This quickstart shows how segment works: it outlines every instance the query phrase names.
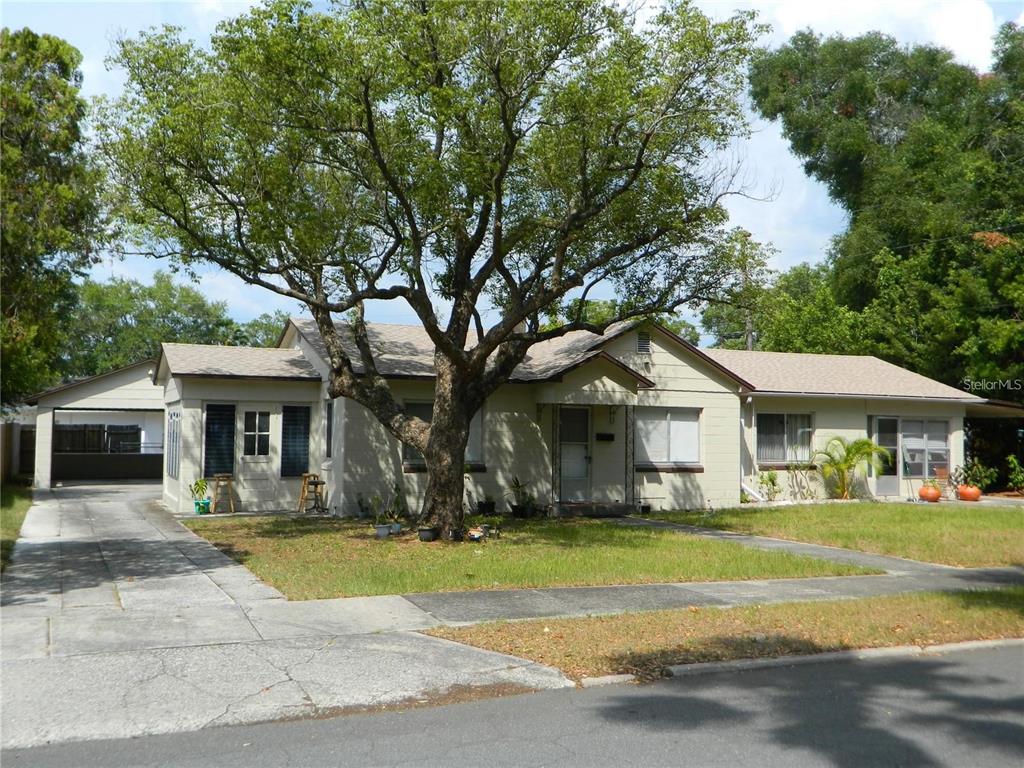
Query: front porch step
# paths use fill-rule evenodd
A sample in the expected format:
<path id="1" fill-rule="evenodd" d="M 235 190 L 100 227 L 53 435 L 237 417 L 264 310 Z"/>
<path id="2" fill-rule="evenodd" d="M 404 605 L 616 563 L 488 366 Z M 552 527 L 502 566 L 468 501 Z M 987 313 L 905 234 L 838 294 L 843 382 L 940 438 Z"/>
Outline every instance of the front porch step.
<path id="1" fill-rule="evenodd" d="M 555 506 L 559 517 L 573 517 L 577 516 L 598 518 L 609 517 L 620 517 L 635 514 L 637 510 L 636 505 L 617 502 L 558 502 Z"/>

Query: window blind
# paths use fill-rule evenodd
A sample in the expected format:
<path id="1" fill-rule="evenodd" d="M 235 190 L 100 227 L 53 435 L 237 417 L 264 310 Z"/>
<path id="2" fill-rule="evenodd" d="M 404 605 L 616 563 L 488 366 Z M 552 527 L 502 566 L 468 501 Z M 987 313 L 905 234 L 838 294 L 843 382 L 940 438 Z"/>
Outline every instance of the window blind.
<path id="1" fill-rule="evenodd" d="M 204 477 L 211 478 L 214 474 L 233 473 L 234 465 L 235 406 L 224 404 L 208 404 L 206 410 L 204 464 Z"/>
<path id="2" fill-rule="evenodd" d="M 309 464 L 309 444 L 310 406 L 286 406 L 282 406 L 282 444 L 281 477 L 296 477 L 308 472 Z"/>

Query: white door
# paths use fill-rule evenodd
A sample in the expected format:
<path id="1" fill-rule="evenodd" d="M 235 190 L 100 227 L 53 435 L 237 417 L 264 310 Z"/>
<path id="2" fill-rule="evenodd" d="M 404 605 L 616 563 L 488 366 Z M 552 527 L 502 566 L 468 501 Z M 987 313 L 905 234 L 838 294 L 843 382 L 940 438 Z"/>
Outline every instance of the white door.
<path id="1" fill-rule="evenodd" d="M 561 482 L 560 501 L 584 501 L 590 499 L 590 413 L 588 408 L 562 406 L 559 411 L 560 473 Z"/>
<path id="2" fill-rule="evenodd" d="M 899 419 L 895 417 L 876 417 L 875 424 L 876 443 L 889 451 L 890 459 L 878 473 L 875 493 L 879 496 L 899 496 L 899 488 L 901 460 L 899 438 Z"/>

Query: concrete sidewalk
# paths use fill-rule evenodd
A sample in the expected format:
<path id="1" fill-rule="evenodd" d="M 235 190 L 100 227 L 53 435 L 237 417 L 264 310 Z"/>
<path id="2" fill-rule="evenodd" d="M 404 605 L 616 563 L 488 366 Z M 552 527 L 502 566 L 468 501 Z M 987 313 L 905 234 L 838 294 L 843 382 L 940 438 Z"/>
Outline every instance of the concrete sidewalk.
<path id="1" fill-rule="evenodd" d="M 420 635 L 415 630 L 493 620 L 592 615 L 671 608 L 853 598 L 924 591 L 970 589 L 1024 583 L 1024 569 L 958 569 L 775 540 L 741 542 L 888 570 L 887 575 L 796 579 L 418 594 L 291 602 L 172 518 L 156 501 L 160 489 L 146 486 L 81 486 L 43 494 L 29 512 L 3 583 L 0 623 L 4 747 L 193 730 L 208 725 L 323 714 L 336 708 L 369 706 L 435 697 L 455 687 L 498 686 L 532 690 L 573 685 L 560 672 L 531 662 Z"/>

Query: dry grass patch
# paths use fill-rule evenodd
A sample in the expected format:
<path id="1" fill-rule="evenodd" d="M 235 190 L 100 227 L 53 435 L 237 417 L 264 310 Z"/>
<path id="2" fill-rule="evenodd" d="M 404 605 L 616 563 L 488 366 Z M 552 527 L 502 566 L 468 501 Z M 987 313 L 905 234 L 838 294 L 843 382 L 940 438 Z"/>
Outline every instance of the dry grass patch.
<path id="1" fill-rule="evenodd" d="M 534 660 L 560 669 L 571 678 L 629 673 L 644 679 L 658 678 L 669 665 L 901 645 L 930 645 L 968 640 L 1024 637 L 1024 588 L 953 593 L 933 593 L 843 601 L 798 603 L 728 608 L 696 608 L 601 617 L 501 622 L 458 628 L 437 628 L 427 633 L 470 645 Z"/>
<path id="2" fill-rule="evenodd" d="M 761 551 L 672 532 L 619 525 L 608 521 L 583 519 L 502 521 L 502 537 L 481 543 L 419 542 L 414 531 L 381 541 L 374 538 L 372 526 L 357 521 L 276 517 L 203 518 L 188 519 L 188 526 L 293 600 L 420 592 L 799 577 L 866 574 L 872 571 L 786 553 Z"/>
<path id="3" fill-rule="evenodd" d="M 700 512 L 653 512 L 649 517 L 674 522 L 852 549 L 962 567 L 980 567 L 1024 564 L 1024 507 L 936 504 L 878 503 L 865 502 L 856 504 L 811 504 L 766 508 L 740 508 L 719 510 L 711 514 Z"/>

